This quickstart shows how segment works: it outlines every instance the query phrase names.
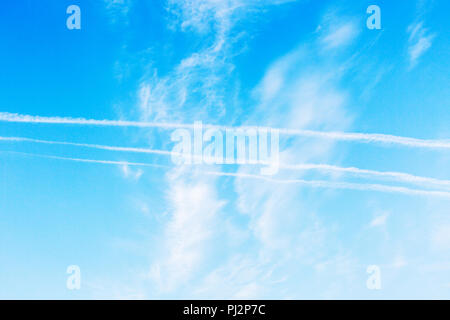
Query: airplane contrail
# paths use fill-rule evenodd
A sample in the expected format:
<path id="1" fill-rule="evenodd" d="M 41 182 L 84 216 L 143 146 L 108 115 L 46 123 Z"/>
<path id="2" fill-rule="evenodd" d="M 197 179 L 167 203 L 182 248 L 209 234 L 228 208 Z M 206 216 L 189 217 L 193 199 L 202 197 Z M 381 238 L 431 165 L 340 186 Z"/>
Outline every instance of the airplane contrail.
<path id="1" fill-rule="evenodd" d="M 418 176 L 402 172 L 380 171 L 356 168 L 357 167 L 342 167 L 326 164 L 311 164 L 305 163 L 303 164 L 279 164 L 279 169 L 292 170 L 316 170 L 324 172 L 346 173 L 358 176 L 365 176 L 381 178 L 389 178 L 399 182 L 403 182 L 421 184 L 429 184 L 450 187 L 450 180 L 443 180 L 434 178 Z M 176 153 L 172 151 L 150 149 L 146 148 L 123 147 L 92 144 L 43 140 L 20 137 L 4 137 L 0 136 L 0 141 L 21 142 L 25 142 L 55 145 L 65 145 L 89 148 L 111 151 L 125 152 L 142 153 L 162 155 L 167 156 L 171 156 L 175 154 L 179 156 L 183 156 L 183 153 Z M 258 163 L 264 165 L 271 165 L 268 161 L 267 163 Z"/>
<path id="2" fill-rule="evenodd" d="M 173 154 L 171 151 L 157 150 L 143 148 L 125 147 L 110 146 L 94 144 L 77 143 L 71 142 L 57 141 L 53 141 L 36 139 L 21 137 L 0 137 L 0 141 L 23 142 L 37 143 L 41 144 L 60 145 L 65 145 L 83 147 L 104 150 L 126 152 L 145 153 L 163 155 L 169 156 Z"/>
<path id="3" fill-rule="evenodd" d="M 390 186 L 379 184 L 353 183 L 345 182 L 333 182 L 321 180 L 314 180 L 292 179 L 284 180 L 276 179 L 261 175 L 237 173 L 219 172 L 214 172 L 208 171 L 204 174 L 208 174 L 222 176 L 231 176 L 239 178 L 249 178 L 263 180 L 270 182 L 286 184 L 300 184 L 320 188 L 342 189 L 385 192 L 390 193 L 400 193 L 410 195 L 415 195 L 436 196 L 450 198 L 450 192 L 444 191 L 433 191 L 409 188 L 397 186 Z"/>
<path id="4" fill-rule="evenodd" d="M 375 191 L 389 193 L 398 193 L 408 195 L 431 196 L 450 198 L 450 192 L 442 191 L 434 191 L 417 189 L 395 186 L 390 186 L 379 184 L 350 183 L 348 182 L 333 182 L 321 180 L 313 180 L 291 179 L 286 180 L 276 179 L 265 176 L 252 174 L 220 172 L 216 171 L 201 171 L 200 174 L 219 176 L 224 176 L 262 180 L 269 182 L 283 184 L 296 184 L 318 188 L 353 190 L 366 191 Z M 89 159 L 64 157 L 30 153 L 16 152 L 9 152 L 24 155 L 52 159 L 79 162 L 115 165 L 140 166 L 149 167 L 169 167 L 161 165 L 123 161 L 116 161 Z"/>
<path id="5" fill-rule="evenodd" d="M 445 186 L 450 187 L 450 180 L 443 180 L 434 178 L 418 176 L 407 173 L 400 172 L 386 171 L 379 171 L 366 169 L 362 169 L 354 167 L 341 167 L 333 165 L 325 164 L 309 164 L 304 164 L 290 165 L 284 164 L 280 164 L 280 168 L 284 169 L 299 170 L 314 170 L 327 171 L 341 173 L 348 173 L 359 176 L 374 176 L 382 178 L 390 178 L 395 180 L 399 182 L 422 183 L 428 183 L 432 184 Z"/>
<path id="6" fill-rule="evenodd" d="M 450 149 L 450 140 L 421 139 L 391 135 L 384 134 L 360 133 L 306 130 L 300 129 L 276 128 L 253 126 L 243 126 L 235 127 L 205 124 L 204 123 L 203 128 L 223 130 L 248 129 L 256 129 L 279 130 L 280 134 L 295 136 L 310 137 L 342 141 L 352 141 L 366 143 L 377 143 L 399 145 L 418 148 L 441 149 Z M 148 122 L 117 120 L 100 120 L 80 118 L 56 117 L 48 117 L 25 115 L 4 112 L 0 112 L 0 121 L 6 122 L 27 123 L 62 124 L 101 126 L 135 127 L 168 129 L 185 128 L 195 128 L 193 124 L 168 123 Z"/>
<path id="7" fill-rule="evenodd" d="M 30 156 L 49 159 L 64 160 L 78 162 L 91 163 L 104 164 L 117 165 L 138 166 L 142 167 L 165 168 L 172 168 L 172 166 L 156 164 L 147 163 L 133 162 L 124 161 L 104 160 L 77 158 L 65 157 L 50 155 L 39 154 L 22 152 L 12 151 L 0 151 L 1 152 Z"/>

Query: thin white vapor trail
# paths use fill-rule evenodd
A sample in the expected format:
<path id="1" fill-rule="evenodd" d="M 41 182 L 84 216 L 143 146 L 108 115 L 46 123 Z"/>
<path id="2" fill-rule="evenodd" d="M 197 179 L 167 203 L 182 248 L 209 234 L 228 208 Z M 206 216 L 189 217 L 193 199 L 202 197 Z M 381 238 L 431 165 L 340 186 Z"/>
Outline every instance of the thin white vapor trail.
<path id="1" fill-rule="evenodd" d="M 193 125 L 187 124 L 173 124 L 167 123 L 145 122 L 134 121 L 118 120 L 100 120 L 80 118 L 58 117 L 46 117 L 16 114 L 4 112 L 0 112 L 0 121 L 6 122 L 27 123 L 59 124 L 87 125 L 90 126 L 107 126 L 130 127 L 150 127 L 167 129 L 182 128 L 193 128 Z"/>
<path id="2" fill-rule="evenodd" d="M 38 143 L 42 144 L 61 145 L 77 146 L 82 147 L 113 151 L 127 152 L 144 153 L 163 155 L 169 156 L 173 154 L 171 151 L 158 150 L 142 148 L 109 146 L 94 144 L 76 143 L 72 142 L 54 141 L 36 139 L 20 137 L 0 137 L 0 141 L 23 142 Z"/>
<path id="3" fill-rule="evenodd" d="M 132 162 L 124 161 L 102 160 L 79 158 L 64 157 L 49 155 L 31 153 L 11 151 L 2 151 L 8 153 L 30 156 L 49 159 L 64 160 L 78 162 L 91 163 L 104 164 L 117 165 L 138 166 L 143 167 L 166 168 L 171 168 L 171 166 L 155 164 L 148 163 Z"/>
<path id="4" fill-rule="evenodd" d="M 438 185 L 446 186 L 450 187 L 450 180 L 443 180 L 434 178 L 418 176 L 406 173 L 401 172 L 385 171 L 380 171 L 356 168 L 357 167 L 341 167 L 332 165 L 324 164 L 306 164 L 290 165 L 280 164 L 280 168 L 284 169 L 299 170 L 315 170 L 335 172 L 342 173 L 348 173 L 353 174 L 359 176 L 374 176 L 382 178 L 390 178 L 395 180 L 399 182 L 422 183 L 428 183 Z"/>
<path id="5" fill-rule="evenodd" d="M 442 191 L 433 191 L 394 186 L 390 186 L 379 184 L 350 183 L 346 182 L 334 182 L 319 180 L 310 180 L 294 179 L 286 180 L 274 179 L 266 176 L 240 173 L 232 173 L 212 171 L 202 171 L 201 174 L 220 176 L 227 176 L 239 178 L 246 178 L 262 180 L 274 183 L 289 184 L 296 184 L 318 188 L 339 189 L 370 191 L 375 191 L 389 193 L 399 193 L 407 195 L 433 196 L 450 198 L 450 192 Z M 122 161 L 115 161 L 73 158 L 29 153 L 17 152 L 11 152 L 13 153 L 44 158 L 80 162 L 104 164 L 153 167 L 163 167 L 167 168 L 168 166 L 153 164 Z"/>
<path id="6" fill-rule="evenodd" d="M 359 176 L 367 176 L 392 179 L 398 182 L 404 182 L 420 184 L 421 183 L 450 187 L 450 181 L 427 177 L 418 176 L 406 173 L 399 172 L 379 171 L 364 169 L 353 167 L 341 167 L 333 165 L 323 164 L 308 164 L 307 163 L 294 165 L 286 164 L 279 164 L 279 168 L 289 170 L 315 170 L 328 172 L 347 173 Z M 60 145 L 66 145 L 90 148 L 102 150 L 125 152 L 145 153 L 169 156 L 176 155 L 182 156 L 182 153 L 175 153 L 171 151 L 159 150 L 143 148 L 125 147 L 109 146 L 103 145 L 67 142 L 51 141 L 20 137 L 0 137 L 0 141 L 23 142 L 39 143 L 43 144 Z M 270 165 L 270 163 L 259 163 L 263 165 Z"/>
<path id="7" fill-rule="evenodd" d="M 441 140 L 421 139 L 406 137 L 383 134 L 361 133 L 333 132 L 280 128 L 275 128 L 251 126 L 241 126 L 240 129 L 268 129 L 279 130 L 280 134 L 295 136 L 310 137 L 328 139 L 342 141 L 354 141 L 366 143 L 378 143 L 409 146 L 407 147 L 438 149 L 450 149 L 450 140 Z M 10 113 L 4 112 L 0 112 L 0 121 L 6 122 L 27 123 L 67 124 L 80 125 L 103 126 L 136 127 L 145 127 L 166 129 L 185 128 L 194 128 L 193 124 L 166 123 L 146 122 L 118 120 L 100 120 L 79 118 L 57 117 L 47 117 L 24 115 Z M 222 130 L 231 129 L 237 129 L 232 127 L 206 124 L 202 127 Z"/>
<path id="8" fill-rule="evenodd" d="M 345 182 L 334 182 L 319 180 L 286 179 L 286 180 L 275 179 L 265 176 L 252 174 L 217 172 L 208 171 L 204 174 L 208 174 L 222 176 L 231 176 L 239 178 L 249 178 L 263 180 L 270 182 L 288 184 L 300 184 L 320 188 L 342 189 L 385 192 L 390 193 L 400 193 L 409 195 L 413 195 L 436 196 L 450 198 L 450 192 L 442 191 L 433 191 L 394 186 L 390 186 L 379 184 L 353 183 Z"/>

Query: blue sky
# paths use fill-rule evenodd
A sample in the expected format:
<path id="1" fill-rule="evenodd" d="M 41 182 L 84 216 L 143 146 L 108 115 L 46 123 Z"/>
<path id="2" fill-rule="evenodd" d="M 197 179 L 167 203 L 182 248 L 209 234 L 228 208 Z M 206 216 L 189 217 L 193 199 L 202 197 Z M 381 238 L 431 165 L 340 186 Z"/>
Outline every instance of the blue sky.
<path id="1" fill-rule="evenodd" d="M 176 0 L 32 1 L 21 0 L 5 3 L 0 13 L 0 263 L 0 298 L 88 299 L 107 298 L 210 298 L 335 299 L 450 298 L 450 115 L 448 2 L 443 0 L 393 1 Z M 171 127 L 121 125 L 125 123 L 192 124 L 196 121 L 219 126 L 259 126 L 326 133 L 327 137 L 280 134 L 280 163 L 304 169 L 282 169 L 268 181 L 259 179 L 259 165 L 175 165 L 167 155 L 117 150 L 122 147 L 172 151 Z M 68 30 L 66 7 L 76 4 L 81 8 L 81 30 Z M 367 29 L 367 6 L 375 4 L 381 9 L 381 29 Z M 78 265 L 81 271 L 81 289 L 67 289 L 67 266 Z M 370 265 L 380 267 L 381 290 L 370 290 L 366 285 Z M 89 123 L 89 119 L 117 121 L 108 125 Z M 330 165 L 309 170 L 305 165 Z"/>

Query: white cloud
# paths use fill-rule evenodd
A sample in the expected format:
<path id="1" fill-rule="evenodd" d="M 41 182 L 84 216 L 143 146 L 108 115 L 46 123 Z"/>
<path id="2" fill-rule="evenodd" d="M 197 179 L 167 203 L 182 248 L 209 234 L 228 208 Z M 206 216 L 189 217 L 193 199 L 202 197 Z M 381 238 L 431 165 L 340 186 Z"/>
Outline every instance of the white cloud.
<path id="1" fill-rule="evenodd" d="M 265 293 L 264 290 L 267 284 L 267 280 L 263 266 L 259 263 L 257 258 L 253 259 L 236 254 L 224 265 L 214 270 L 204 277 L 204 278 L 193 292 L 195 296 L 202 298 L 208 297 L 210 299 L 250 299 L 263 298 Z"/>
<path id="2" fill-rule="evenodd" d="M 331 24 L 329 27 L 328 33 L 323 37 L 322 41 L 327 49 L 332 49 L 348 45 L 356 38 L 359 32 L 357 26 L 352 22 L 348 22 L 340 25 Z"/>
<path id="3" fill-rule="evenodd" d="M 431 238 L 431 240 L 433 247 L 439 250 L 450 250 L 450 224 L 444 224 L 436 227 L 433 231 Z"/>
<path id="4" fill-rule="evenodd" d="M 169 11 L 177 16 L 178 21 L 183 29 L 187 29 L 192 28 L 200 32 L 206 32 L 215 27 L 222 28 L 224 29 L 230 27 L 231 22 L 230 20 L 234 10 L 235 10 L 246 3 L 241 0 L 226 0 L 228 1 L 218 0 L 169 0 Z"/>
<path id="5" fill-rule="evenodd" d="M 128 178 L 134 180 L 139 180 L 143 173 L 144 173 L 142 169 L 138 168 L 139 169 L 133 169 L 128 166 L 130 165 L 124 164 L 120 166 L 121 170 L 122 173 L 125 178 Z"/>
<path id="6" fill-rule="evenodd" d="M 213 238 L 217 226 L 217 214 L 225 203 L 217 198 L 213 181 L 202 180 L 198 179 L 194 182 L 189 179 L 185 179 L 172 171 L 170 179 L 171 186 L 167 196 L 172 210 L 171 217 L 166 226 L 162 236 L 163 242 L 161 246 L 162 252 L 156 259 L 151 268 L 150 276 L 159 285 L 159 289 L 163 291 L 170 291 L 189 281 L 205 259 L 209 241 Z"/>
<path id="7" fill-rule="evenodd" d="M 222 265 L 212 269 L 207 277 L 200 281 L 196 293 L 200 297 L 223 297 L 246 298 L 264 297 L 264 287 L 299 274 L 299 266 L 306 266 L 311 269 L 322 261 L 336 256 L 336 272 L 352 278 L 352 265 L 356 265 L 350 255 L 341 253 L 328 228 L 309 206 L 300 189 L 287 184 L 262 183 L 256 180 L 235 178 L 234 182 L 238 210 L 246 215 L 251 245 L 247 251 L 246 246 L 239 247 L 239 253 L 231 252 Z M 181 30 L 203 33 L 205 46 L 198 51 L 184 58 L 171 73 L 161 79 L 155 75 L 143 83 L 140 90 L 141 113 L 146 121 L 162 114 L 168 120 L 190 121 L 207 117 L 220 123 L 223 98 L 227 92 L 223 87 L 233 70 L 231 61 L 233 40 L 237 38 L 231 32 L 242 5 L 241 1 L 205 1 L 170 1 Z M 314 129 L 340 131 L 347 129 L 352 120 L 345 108 L 348 98 L 347 93 L 339 87 L 341 75 L 331 68 L 322 69 L 322 63 L 315 65 L 310 63 L 327 57 L 316 57 L 317 48 L 335 48 L 349 45 L 356 37 L 358 33 L 353 20 L 333 25 L 329 24 L 318 41 L 309 46 L 300 46 L 274 63 L 254 91 L 257 104 L 248 122 L 292 129 Z M 198 177 L 187 174 L 180 177 L 175 169 L 169 179 L 171 188 L 169 200 L 173 207 L 172 217 L 165 227 L 164 240 L 161 251 L 156 257 L 151 269 L 151 277 L 169 290 L 189 282 L 204 265 L 208 255 L 208 245 L 212 243 L 223 202 L 216 196 L 219 178 L 197 181 Z M 280 155 L 285 163 L 323 162 L 329 158 L 333 149 L 333 142 L 293 139 Z M 289 284 L 290 290 L 277 292 L 277 297 L 297 296 L 299 291 L 296 284 Z M 292 179 L 300 177 L 304 172 L 289 173 Z M 240 168 L 238 173 L 248 173 L 248 168 Z M 213 113 L 208 111 L 208 106 L 214 106 Z M 330 61 L 325 59 L 325 64 L 329 67 Z M 250 256 L 244 259 L 245 252 Z"/>
<path id="8" fill-rule="evenodd" d="M 409 26 L 407 30 L 409 34 L 408 45 L 408 50 L 410 69 L 417 65 L 419 58 L 431 47 L 433 39 L 435 38 L 435 34 L 430 34 L 428 30 L 423 27 L 423 22 L 419 22 Z"/>
<path id="9" fill-rule="evenodd" d="M 387 219 L 389 215 L 389 212 L 383 212 L 378 214 L 372 219 L 372 220 L 370 223 L 370 227 L 378 227 L 385 226 L 386 224 Z"/>
<path id="10" fill-rule="evenodd" d="M 317 27 L 315 32 L 318 36 L 318 43 L 321 50 L 325 50 L 327 55 L 331 49 L 333 50 L 346 47 L 353 43 L 353 42 L 358 36 L 360 32 L 359 22 L 357 18 L 353 17 L 344 16 L 335 10 L 328 10 L 322 17 L 320 23 Z"/>
<path id="11" fill-rule="evenodd" d="M 155 119 L 152 115 L 159 116 L 158 120 L 176 120 L 181 119 L 191 121 L 194 115 L 196 120 L 210 118 L 218 121 L 226 112 L 230 113 L 231 108 L 239 91 L 239 84 L 234 82 L 233 75 L 234 65 L 230 59 L 243 51 L 241 45 L 247 31 L 243 30 L 235 30 L 235 26 L 248 15 L 265 8 L 270 5 L 277 5 L 292 1 L 290 0 L 191 0 L 169 0 L 167 9 L 175 18 L 172 22 L 172 27 L 180 27 L 181 31 L 199 33 L 202 38 L 202 46 L 196 51 L 181 59 L 178 65 L 168 75 L 158 78 L 156 69 L 151 78 L 142 83 L 140 94 L 140 110 L 144 120 Z"/>
<path id="12" fill-rule="evenodd" d="M 127 18 L 129 12 L 132 4 L 132 0 L 103 0 L 108 14 L 110 18 L 112 23 L 118 22 L 120 18 L 121 19 Z M 128 20 L 122 20 L 127 23 L 128 23 Z"/>
<path id="13" fill-rule="evenodd" d="M 215 29 L 221 32 L 227 32 L 233 27 L 237 20 L 242 18 L 248 11 L 272 5 L 278 5 L 289 2 L 294 2 L 297 0 L 169 0 L 169 12 L 173 13 L 177 18 L 177 23 L 179 23 L 182 29 L 193 29 L 199 32 L 205 33 Z"/>
<path id="14" fill-rule="evenodd" d="M 286 185 L 279 185 L 243 179 L 235 179 L 235 188 L 238 195 L 238 209 L 251 217 L 250 227 L 254 237 L 260 243 L 259 254 L 272 263 L 264 266 L 264 270 L 287 268 L 291 271 L 289 275 L 295 277 L 299 271 L 300 266 L 312 268 L 315 264 L 320 263 L 324 245 L 328 240 L 328 229 L 303 200 L 301 189 Z M 301 46 L 271 64 L 254 93 L 254 97 L 260 102 L 248 122 L 257 123 L 262 120 L 269 125 L 300 129 L 323 128 L 337 130 L 345 129 L 350 122 L 344 108 L 346 101 L 346 94 L 337 88 L 337 79 L 333 73 L 322 69 L 318 66 L 304 65 L 310 56 L 314 54 L 312 48 Z M 333 145 L 329 143 L 316 143 L 316 141 L 292 140 L 289 145 L 283 146 L 280 161 L 284 163 L 317 161 L 321 162 L 328 158 Z M 289 172 L 289 179 L 300 178 L 305 172 Z M 239 168 L 239 174 L 245 174 L 251 172 L 249 168 Z M 298 290 L 294 289 L 287 296 L 297 296 Z M 326 249 L 333 251 L 333 247 Z"/>

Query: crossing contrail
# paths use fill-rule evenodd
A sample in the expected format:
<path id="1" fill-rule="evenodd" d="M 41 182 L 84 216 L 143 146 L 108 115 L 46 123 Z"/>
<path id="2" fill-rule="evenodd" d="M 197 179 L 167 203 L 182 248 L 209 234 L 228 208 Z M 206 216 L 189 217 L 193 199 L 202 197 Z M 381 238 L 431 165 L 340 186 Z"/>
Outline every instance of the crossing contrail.
<path id="1" fill-rule="evenodd" d="M 81 158 L 77 158 L 65 157 L 50 155 L 39 154 L 22 152 L 12 151 L 0 151 L 2 152 L 22 155 L 35 157 L 49 159 L 64 160 L 76 162 L 92 163 L 101 164 L 117 165 L 138 166 L 142 167 L 165 168 L 172 168 L 172 166 L 156 164 L 149 163 L 131 162 L 126 161 L 104 160 L 91 159 Z"/>
<path id="2" fill-rule="evenodd" d="M 263 180 L 270 182 L 286 184 L 299 184 L 313 187 L 322 188 L 341 189 L 384 192 L 391 193 L 400 193 L 410 195 L 435 196 L 450 198 L 450 192 L 444 191 L 433 191 L 394 186 L 390 186 L 379 184 L 356 183 L 342 182 L 337 182 L 318 180 L 289 179 L 285 180 L 276 179 L 261 175 L 237 173 L 215 172 L 208 171 L 204 174 L 208 174 L 220 176 L 231 176 L 239 178 L 247 178 Z"/>
<path id="3" fill-rule="evenodd" d="M 345 182 L 337 182 L 318 180 L 313 180 L 291 179 L 286 180 L 276 179 L 265 176 L 252 174 L 220 172 L 216 171 L 201 171 L 198 173 L 202 174 L 216 176 L 223 176 L 261 180 L 273 183 L 284 184 L 293 184 L 313 187 L 316 188 L 337 189 L 367 191 L 374 191 L 388 193 L 398 193 L 407 195 L 422 196 L 430 196 L 450 198 L 450 192 L 442 191 L 436 191 L 416 189 L 396 186 L 390 186 L 379 184 L 353 183 Z M 113 165 L 141 166 L 148 167 L 163 167 L 167 168 L 168 166 L 153 164 L 135 162 L 102 160 L 64 157 L 29 153 L 17 152 L 10 152 L 13 153 L 43 158 L 79 162 Z"/>
<path id="4" fill-rule="evenodd" d="M 292 136 L 310 137 L 341 141 L 350 141 L 366 143 L 379 143 L 384 144 L 399 145 L 417 148 L 440 149 L 450 149 L 450 140 L 443 140 L 421 139 L 391 135 L 384 134 L 360 133 L 306 130 L 300 129 L 276 128 L 256 126 L 245 126 L 233 127 L 207 124 L 203 124 L 203 127 L 209 129 L 228 130 L 243 129 L 258 129 L 279 130 L 280 134 Z M 68 124 L 77 125 L 100 126 L 134 127 L 149 128 L 172 129 L 181 128 L 194 128 L 193 124 L 168 123 L 115 120 L 100 120 L 80 118 L 56 117 L 46 117 L 17 114 L 2 112 L 0 114 L 0 121 L 6 122 L 27 123 L 56 124 Z"/>
<path id="5" fill-rule="evenodd" d="M 395 180 L 398 182 L 421 183 L 426 183 L 450 187 L 450 180 L 444 180 L 433 178 L 418 176 L 406 173 L 401 172 L 385 171 L 380 171 L 356 168 L 357 167 L 341 167 L 333 165 L 325 164 L 302 164 L 294 165 L 280 164 L 280 168 L 284 169 L 299 170 L 316 170 L 333 172 L 342 173 L 349 173 L 358 176 L 369 176 L 383 178 L 390 178 Z"/>
<path id="6" fill-rule="evenodd" d="M 36 139 L 21 137 L 0 137 L 0 141 L 21 142 L 26 142 L 43 144 L 58 145 L 65 145 L 82 147 L 102 150 L 113 151 L 128 152 L 141 153 L 145 153 L 163 155 L 169 156 L 173 154 L 171 151 L 157 150 L 142 148 L 124 147 L 110 146 L 94 144 L 77 143 L 71 142 L 57 141 L 53 141 Z"/>
<path id="7" fill-rule="evenodd" d="M 315 170 L 323 172 L 330 172 L 347 174 L 351 174 L 357 176 L 364 176 L 380 178 L 387 178 L 399 182 L 442 186 L 446 187 L 450 187 L 450 180 L 443 180 L 434 178 L 418 176 L 407 173 L 387 171 L 380 171 L 356 168 L 357 167 L 343 167 L 326 164 L 310 164 L 306 163 L 300 164 L 284 164 L 280 163 L 278 168 L 288 170 Z M 65 145 L 89 148 L 101 150 L 151 154 L 170 156 L 174 155 L 183 156 L 184 154 L 171 151 L 143 148 L 125 147 L 80 143 L 60 141 L 53 141 L 36 139 L 21 137 L 4 137 L 0 136 L 0 141 L 19 142 L 24 142 L 55 145 Z M 270 165 L 270 163 L 259 163 L 263 165 Z"/>

